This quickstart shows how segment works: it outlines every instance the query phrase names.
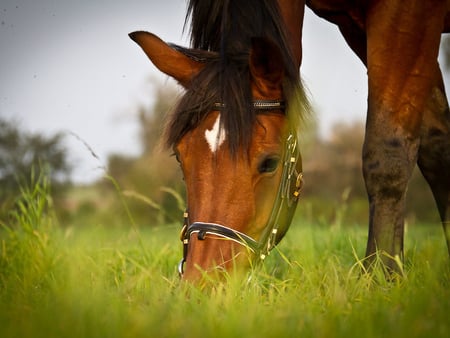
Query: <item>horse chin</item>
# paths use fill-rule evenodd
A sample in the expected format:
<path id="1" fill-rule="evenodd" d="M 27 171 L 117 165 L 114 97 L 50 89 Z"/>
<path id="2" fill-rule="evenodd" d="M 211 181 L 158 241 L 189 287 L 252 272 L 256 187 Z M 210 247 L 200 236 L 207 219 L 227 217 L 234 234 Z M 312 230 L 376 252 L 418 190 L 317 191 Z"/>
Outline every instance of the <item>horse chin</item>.
<path id="1" fill-rule="evenodd" d="M 210 282 L 216 282 L 225 281 L 239 274 L 247 272 L 254 256 L 252 252 L 241 244 L 236 243 L 232 241 L 211 236 L 202 241 L 196 238 L 191 240 L 184 273 L 182 279 L 189 282 L 200 285 L 204 285 Z"/>

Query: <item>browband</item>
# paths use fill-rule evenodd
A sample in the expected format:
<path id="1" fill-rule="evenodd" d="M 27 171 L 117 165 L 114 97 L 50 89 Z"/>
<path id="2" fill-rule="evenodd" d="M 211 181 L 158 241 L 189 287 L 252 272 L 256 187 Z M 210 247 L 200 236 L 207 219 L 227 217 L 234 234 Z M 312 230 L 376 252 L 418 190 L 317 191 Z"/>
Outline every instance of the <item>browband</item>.
<path id="1" fill-rule="evenodd" d="M 285 108 L 285 101 L 281 100 L 253 100 L 252 103 L 252 107 L 257 110 L 272 110 L 277 109 L 284 110 Z M 226 104 L 217 102 L 213 104 L 213 108 L 220 110 L 226 107 Z"/>

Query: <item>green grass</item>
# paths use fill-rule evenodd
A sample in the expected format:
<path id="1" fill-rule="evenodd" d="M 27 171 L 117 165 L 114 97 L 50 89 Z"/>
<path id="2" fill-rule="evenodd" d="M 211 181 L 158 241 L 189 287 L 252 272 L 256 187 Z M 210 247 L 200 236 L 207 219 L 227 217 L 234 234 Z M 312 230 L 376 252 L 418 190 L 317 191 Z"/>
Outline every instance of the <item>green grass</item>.
<path id="1" fill-rule="evenodd" d="M 272 253 L 261 266 L 243 276 L 228 276 L 226 283 L 217 283 L 206 291 L 180 282 L 176 270 L 176 265 L 181 255 L 181 244 L 178 239 L 179 224 L 139 230 L 132 227 L 95 227 L 61 228 L 55 221 L 47 186 L 44 179 L 32 189 L 25 189 L 16 211 L 0 233 L 0 337 L 78 337 L 313 337 L 450 337 L 450 267 L 442 231 L 438 225 L 409 228 L 406 238 L 405 277 L 386 282 L 380 270 L 368 275 L 360 270 L 366 239 L 366 227 L 320 227 L 297 220 L 277 250 Z"/>

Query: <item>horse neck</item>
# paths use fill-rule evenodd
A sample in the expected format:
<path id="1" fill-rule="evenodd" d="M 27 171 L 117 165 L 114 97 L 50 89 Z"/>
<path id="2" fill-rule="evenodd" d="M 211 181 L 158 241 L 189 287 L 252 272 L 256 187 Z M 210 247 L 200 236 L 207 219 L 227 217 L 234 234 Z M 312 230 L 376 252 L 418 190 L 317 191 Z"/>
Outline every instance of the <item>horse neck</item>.
<path id="1" fill-rule="evenodd" d="M 296 61 L 297 68 L 299 68 L 301 64 L 302 58 L 302 32 L 304 12 L 305 4 L 305 0 L 278 0 L 278 4 L 280 9 L 280 13 L 285 23 L 289 42 Z"/>

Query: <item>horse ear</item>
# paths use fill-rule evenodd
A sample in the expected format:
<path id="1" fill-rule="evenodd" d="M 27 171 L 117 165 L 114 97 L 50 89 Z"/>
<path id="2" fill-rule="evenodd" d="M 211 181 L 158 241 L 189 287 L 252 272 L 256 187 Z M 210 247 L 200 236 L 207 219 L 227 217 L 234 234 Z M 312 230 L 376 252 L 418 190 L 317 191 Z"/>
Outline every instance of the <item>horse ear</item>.
<path id="1" fill-rule="evenodd" d="M 251 46 L 249 65 L 251 75 L 256 86 L 263 96 L 270 96 L 273 91 L 281 89 L 283 79 L 285 71 L 284 68 L 283 57 L 279 48 L 274 42 L 266 38 L 252 38 L 252 48 Z"/>
<path id="2" fill-rule="evenodd" d="M 129 33 L 129 37 L 141 47 L 152 62 L 159 70 L 177 80 L 183 87 L 188 88 L 192 80 L 201 70 L 204 66 L 204 64 L 190 58 L 177 50 L 172 48 L 158 37 L 152 33 L 141 31 Z"/>

